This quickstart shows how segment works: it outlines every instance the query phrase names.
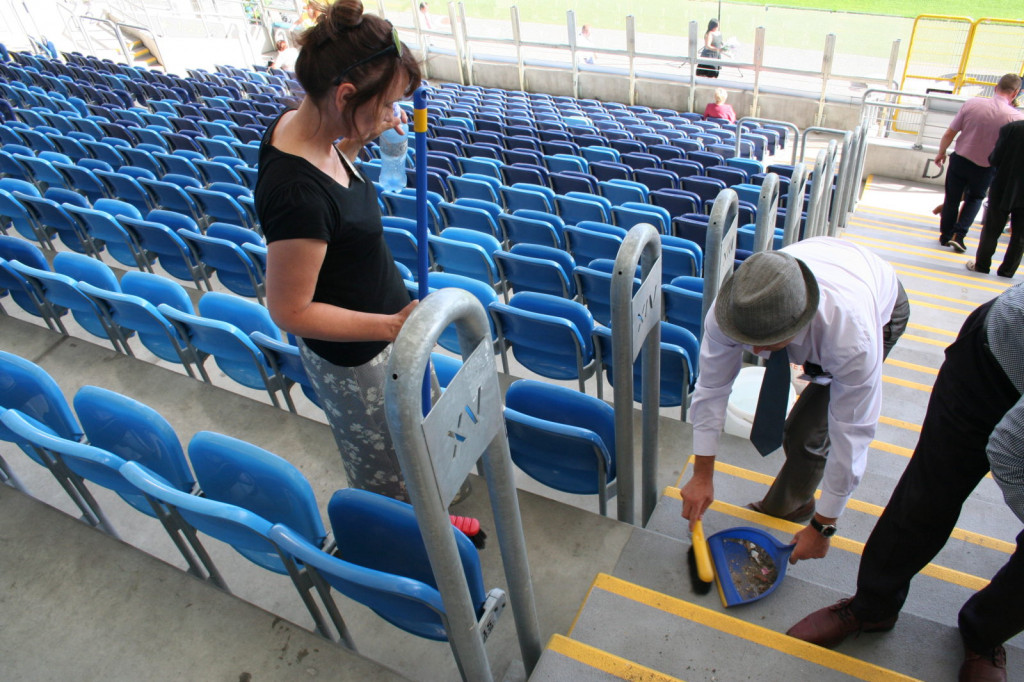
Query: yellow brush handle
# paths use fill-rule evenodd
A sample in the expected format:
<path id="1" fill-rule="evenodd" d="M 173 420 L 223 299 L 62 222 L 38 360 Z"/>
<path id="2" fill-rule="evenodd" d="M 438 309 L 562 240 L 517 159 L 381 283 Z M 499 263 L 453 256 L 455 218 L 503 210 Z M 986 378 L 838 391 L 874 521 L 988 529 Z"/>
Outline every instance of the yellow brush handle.
<path id="1" fill-rule="evenodd" d="M 702 521 L 697 520 L 691 533 L 691 540 L 694 551 L 698 575 L 701 580 L 709 583 L 714 581 L 714 571 L 710 556 L 707 542 L 704 535 Z"/>

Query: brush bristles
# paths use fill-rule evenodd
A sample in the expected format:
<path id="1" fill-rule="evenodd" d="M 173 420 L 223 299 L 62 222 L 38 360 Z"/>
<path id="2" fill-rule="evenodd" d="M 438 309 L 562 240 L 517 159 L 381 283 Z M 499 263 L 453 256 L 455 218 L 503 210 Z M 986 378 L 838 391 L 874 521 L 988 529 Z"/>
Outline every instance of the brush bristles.
<path id="1" fill-rule="evenodd" d="M 709 593 L 712 586 L 711 582 L 704 581 L 700 578 L 697 566 L 695 551 L 692 545 L 688 550 L 687 554 L 688 570 L 693 592 L 698 595 L 705 595 Z"/>

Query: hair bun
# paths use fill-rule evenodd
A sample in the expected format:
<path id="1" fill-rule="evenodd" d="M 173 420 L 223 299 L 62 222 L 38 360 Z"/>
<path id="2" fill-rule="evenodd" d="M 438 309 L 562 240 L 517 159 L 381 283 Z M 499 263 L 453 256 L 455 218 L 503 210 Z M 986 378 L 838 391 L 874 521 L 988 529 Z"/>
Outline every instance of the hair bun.
<path id="1" fill-rule="evenodd" d="M 359 25 L 363 20 L 364 7 L 361 0 L 339 0 L 328 7 L 326 12 L 321 19 L 329 24 L 329 30 L 332 34 L 344 31 Z"/>

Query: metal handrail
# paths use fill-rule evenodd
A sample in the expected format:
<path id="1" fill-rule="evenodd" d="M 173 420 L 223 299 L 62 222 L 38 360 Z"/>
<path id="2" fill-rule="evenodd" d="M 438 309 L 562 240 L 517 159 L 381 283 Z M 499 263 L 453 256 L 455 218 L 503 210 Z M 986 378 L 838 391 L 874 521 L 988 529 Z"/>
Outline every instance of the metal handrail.
<path id="1" fill-rule="evenodd" d="M 776 218 L 779 204 L 779 176 L 775 173 L 768 173 L 764 178 L 759 196 L 755 229 L 754 247 L 753 252 L 755 253 L 772 249 L 774 242 Z"/>
<path id="2" fill-rule="evenodd" d="M 777 125 L 785 128 L 793 132 L 792 155 L 792 163 L 797 164 L 797 152 L 798 146 L 797 142 L 800 134 L 799 128 L 794 124 L 790 122 L 751 116 L 741 117 L 737 122 L 736 127 L 736 141 L 735 154 L 737 157 L 741 156 L 741 145 L 743 129 L 743 124 L 748 122 L 752 123 Z"/>
<path id="3" fill-rule="evenodd" d="M 735 259 L 739 201 L 738 196 L 734 190 L 728 188 L 721 191 L 716 198 L 711 211 L 707 232 L 704 266 L 704 287 L 701 320 L 701 338 L 703 334 L 703 322 L 722 284 L 733 272 Z"/>
<path id="4" fill-rule="evenodd" d="M 478 622 L 446 509 L 481 456 L 525 670 L 528 676 L 539 660 L 542 646 L 509 445 L 504 426 L 503 410 L 487 315 L 480 301 L 464 289 L 444 288 L 427 296 L 409 315 L 393 345 L 385 386 L 385 411 L 397 455 L 421 532 L 435 580 L 444 602 L 449 642 L 464 680 L 485 682 L 493 679 L 484 644 L 487 623 Z M 425 417 L 420 386 L 438 337 L 454 322 L 464 365 Z"/>
<path id="5" fill-rule="evenodd" d="M 642 351 L 642 466 L 641 477 L 642 499 L 641 524 L 646 524 L 657 502 L 658 425 L 660 394 L 660 337 L 662 264 L 660 234 L 651 224 L 641 223 L 630 229 L 618 250 L 610 288 L 611 301 L 613 372 L 618 379 L 614 386 L 617 494 L 618 520 L 628 523 L 634 523 L 635 467 L 633 429 L 633 363 Z M 642 266 L 642 280 L 638 293 L 632 294 L 635 272 L 638 265 Z"/>
<path id="6" fill-rule="evenodd" d="M 807 169 L 805 163 L 797 162 L 791 175 L 786 207 L 786 216 L 784 227 L 783 246 L 787 246 L 799 240 L 806 189 Z"/>

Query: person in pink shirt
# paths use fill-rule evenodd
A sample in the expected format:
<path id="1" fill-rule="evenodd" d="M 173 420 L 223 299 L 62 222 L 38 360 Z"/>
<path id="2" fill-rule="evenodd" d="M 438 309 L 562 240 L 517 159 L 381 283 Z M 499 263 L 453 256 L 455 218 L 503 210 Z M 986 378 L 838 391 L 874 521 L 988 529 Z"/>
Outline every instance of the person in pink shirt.
<path id="1" fill-rule="evenodd" d="M 714 92 L 714 101 L 707 104 L 703 115 L 705 119 L 715 118 L 727 120 L 732 123 L 736 123 L 736 115 L 731 105 L 725 103 L 728 95 L 727 91 L 723 88 L 716 88 Z"/>
<path id="2" fill-rule="evenodd" d="M 1009 72 L 1000 79 L 991 98 L 974 98 L 964 103 L 941 138 L 934 162 L 941 167 L 946 160 L 948 148 L 957 137 L 955 150 L 949 157 L 950 162 L 946 172 L 944 203 L 940 218 L 940 246 L 948 246 L 958 253 L 966 252 L 964 239 L 980 208 L 994 174 L 994 169 L 989 162 L 989 156 L 993 150 L 1001 127 L 1010 122 L 1024 118 L 1011 104 L 1021 88 L 1021 77 Z M 964 206 L 958 212 L 961 196 L 964 200 Z"/>

